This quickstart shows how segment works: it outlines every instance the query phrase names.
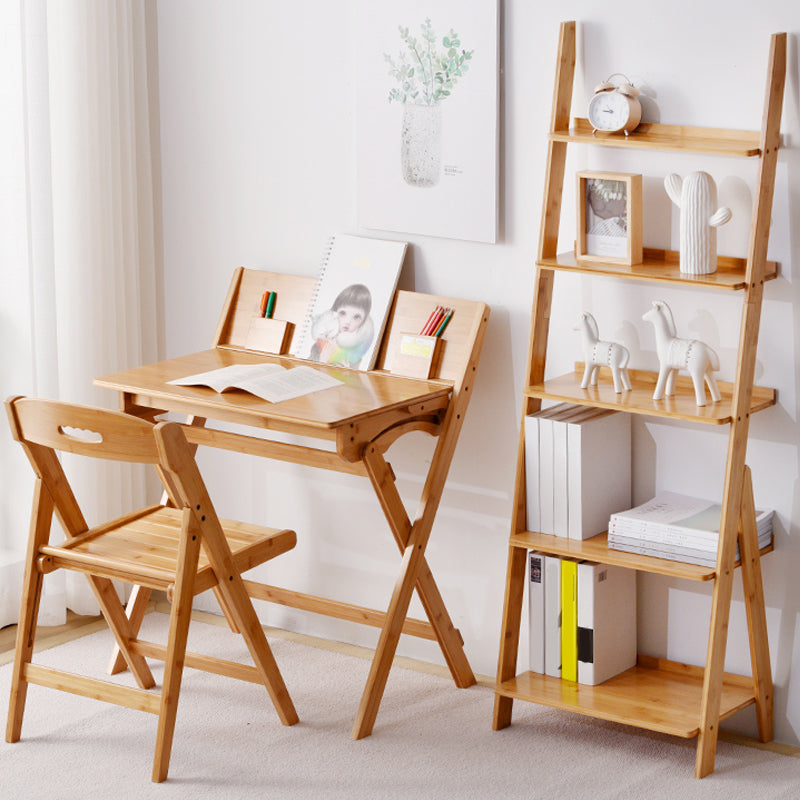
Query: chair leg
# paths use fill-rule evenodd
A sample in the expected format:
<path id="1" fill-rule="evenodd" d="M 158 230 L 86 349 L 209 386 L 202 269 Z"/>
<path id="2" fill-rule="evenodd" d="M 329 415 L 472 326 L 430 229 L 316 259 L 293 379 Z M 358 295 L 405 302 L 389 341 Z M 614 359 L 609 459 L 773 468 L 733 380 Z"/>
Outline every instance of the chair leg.
<path id="1" fill-rule="evenodd" d="M 181 541 L 179 560 L 180 567 L 177 574 L 170 617 L 170 626 L 165 659 L 164 674 L 152 776 L 153 782 L 161 782 L 166 779 L 168 771 L 189 628 L 195 576 L 200 550 L 200 536 L 193 524 Z"/>
<path id="2" fill-rule="evenodd" d="M 40 546 L 48 541 L 53 508 L 52 500 L 49 494 L 43 487 L 41 481 L 37 480 L 34 493 L 34 511 L 28 545 L 17 635 L 6 731 L 6 742 L 15 743 L 20 739 L 28 685 L 23 676 L 25 666 L 31 661 L 35 636 L 43 578 L 43 574 L 37 569 L 36 558 Z"/>
<path id="3" fill-rule="evenodd" d="M 155 681 L 144 657 L 131 651 L 129 645 L 129 641 L 136 637 L 136 632 L 132 629 L 130 621 L 112 583 L 109 579 L 87 574 L 87 578 L 107 623 L 123 656 L 140 688 L 149 689 L 155 687 Z"/>
<path id="4" fill-rule="evenodd" d="M 130 627 L 131 637 L 137 637 L 152 593 L 151 589 L 138 585 L 133 587 L 125 611 Z M 115 643 L 107 670 L 108 675 L 112 675 L 124 672 L 127 667 L 126 661 L 118 646 Z"/>
<path id="5" fill-rule="evenodd" d="M 219 587 L 231 614 L 248 647 L 282 724 L 289 726 L 298 722 L 299 718 L 258 618 L 238 572 L 230 574 L 228 581 L 221 581 Z"/>
<path id="6" fill-rule="evenodd" d="M 6 733 L 6 741 L 10 743 L 17 742 L 20 737 L 28 684 L 23 677 L 24 667 L 31 662 L 43 575 L 33 566 L 31 579 L 27 581 L 23 597 L 19 625 L 17 633 L 15 658 L 13 670 Z"/>

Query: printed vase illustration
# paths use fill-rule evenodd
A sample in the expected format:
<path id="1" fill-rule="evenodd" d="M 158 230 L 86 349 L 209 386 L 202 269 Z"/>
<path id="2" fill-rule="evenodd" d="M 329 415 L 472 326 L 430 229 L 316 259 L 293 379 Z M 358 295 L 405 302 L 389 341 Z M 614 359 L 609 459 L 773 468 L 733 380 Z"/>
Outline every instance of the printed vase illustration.
<path id="1" fill-rule="evenodd" d="M 439 103 L 427 104 L 405 103 L 402 120 L 401 139 L 401 163 L 403 178 L 410 186 L 425 187 L 433 187 L 438 183 L 441 170 L 441 142 L 442 108 Z"/>

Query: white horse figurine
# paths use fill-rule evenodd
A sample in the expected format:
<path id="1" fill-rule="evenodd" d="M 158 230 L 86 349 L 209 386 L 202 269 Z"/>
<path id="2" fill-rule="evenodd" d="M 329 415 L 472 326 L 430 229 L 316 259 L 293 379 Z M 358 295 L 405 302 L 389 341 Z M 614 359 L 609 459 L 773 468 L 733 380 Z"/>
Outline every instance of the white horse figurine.
<path id="1" fill-rule="evenodd" d="M 656 337 L 656 349 L 659 361 L 659 373 L 653 399 L 660 400 L 665 395 L 670 396 L 674 395 L 675 380 L 679 368 L 688 371 L 692 379 L 698 406 L 706 406 L 704 380 L 708 385 L 713 402 L 719 402 L 721 395 L 712 371 L 719 370 L 719 361 L 716 352 L 702 341 L 677 338 L 672 314 L 668 305 L 663 301 L 652 301 L 652 308 L 643 315 L 643 320 L 653 323 Z"/>
<path id="2" fill-rule="evenodd" d="M 582 312 L 574 329 L 581 331 L 585 366 L 581 388 L 586 389 L 590 383 L 597 386 L 598 378 L 598 371 L 600 366 L 608 366 L 611 370 L 615 392 L 620 393 L 624 390 L 631 390 L 631 385 L 628 372 L 629 351 L 619 343 L 600 341 L 596 322 L 593 316 L 587 312 Z"/>

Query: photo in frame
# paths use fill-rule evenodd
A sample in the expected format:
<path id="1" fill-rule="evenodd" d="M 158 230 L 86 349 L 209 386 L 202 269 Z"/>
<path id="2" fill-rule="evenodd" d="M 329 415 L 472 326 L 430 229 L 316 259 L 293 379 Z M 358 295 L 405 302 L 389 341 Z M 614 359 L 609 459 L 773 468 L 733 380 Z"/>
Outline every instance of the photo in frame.
<path id="1" fill-rule="evenodd" d="M 578 215 L 577 225 L 576 258 L 629 265 L 642 263 L 642 178 L 641 174 L 601 172 L 577 172 Z"/>

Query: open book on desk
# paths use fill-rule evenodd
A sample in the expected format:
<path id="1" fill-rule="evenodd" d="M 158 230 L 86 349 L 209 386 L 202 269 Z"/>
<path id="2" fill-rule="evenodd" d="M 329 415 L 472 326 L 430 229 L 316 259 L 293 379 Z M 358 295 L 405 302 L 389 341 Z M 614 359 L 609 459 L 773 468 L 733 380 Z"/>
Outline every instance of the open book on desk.
<path id="1" fill-rule="evenodd" d="M 233 365 L 169 381 L 170 384 L 185 386 L 207 386 L 220 393 L 227 390 L 238 389 L 246 391 L 267 401 L 276 403 L 339 385 L 344 383 L 322 371 L 306 366 L 286 368 L 276 364 Z"/>

